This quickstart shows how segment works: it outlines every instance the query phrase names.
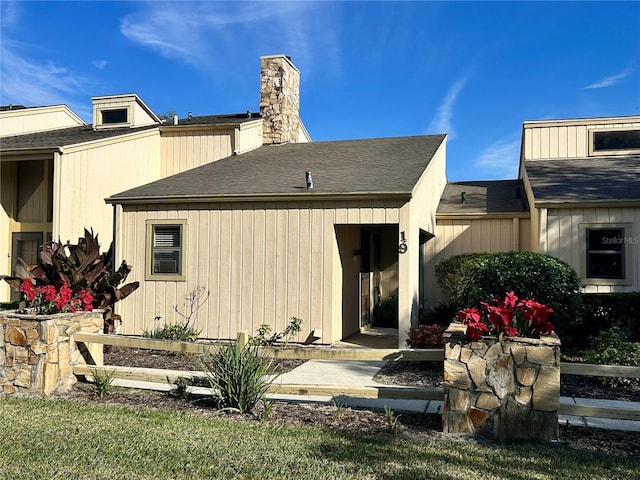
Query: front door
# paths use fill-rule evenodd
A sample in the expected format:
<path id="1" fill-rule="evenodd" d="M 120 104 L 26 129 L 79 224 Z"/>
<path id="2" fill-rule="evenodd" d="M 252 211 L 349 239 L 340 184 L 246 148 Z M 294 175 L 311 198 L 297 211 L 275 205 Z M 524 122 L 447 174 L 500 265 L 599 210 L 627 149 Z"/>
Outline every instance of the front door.
<path id="1" fill-rule="evenodd" d="M 20 232 L 12 234 L 11 267 L 12 276 L 16 274 L 17 258 L 21 258 L 27 265 L 30 270 L 37 265 L 40 248 L 43 243 L 43 237 L 42 232 Z M 20 300 L 20 293 L 12 289 L 11 296 L 12 301 Z"/>

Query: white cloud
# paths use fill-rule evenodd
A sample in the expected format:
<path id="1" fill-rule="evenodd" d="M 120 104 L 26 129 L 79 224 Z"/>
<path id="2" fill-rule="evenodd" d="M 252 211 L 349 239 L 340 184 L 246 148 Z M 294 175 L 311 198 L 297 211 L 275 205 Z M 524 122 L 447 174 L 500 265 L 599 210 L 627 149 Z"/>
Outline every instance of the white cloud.
<path id="1" fill-rule="evenodd" d="M 310 60 L 309 37 L 319 44 L 319 52 L 324 55 L 336 54 L 338 46 L 328 17 L 313 2 L 207 2 L 197 3 L 177 2 L 173 3 L 151 2 L 144 5 L 144 9 L 121 19 L 121 33 L 130 40 L 153 50 L 167 58 L 179 60 L 201 68 L 213 65 L 221 56 L 226 56 L 225 60 L 238 58 L 238 49 L 256 48 L 263 53 L 285 53 L 294 56 L 297 64 L 305 64 Z"/>
<path id="2" fill-rule="evenodd" d="M 22 104 L 28 106 L 37 106 L 61 104 L 67 104 L 83 117 L 90 113 L 81 103 L 79 108 L 69 100 L 78 96 L 83 96 L 93 82 L 89 79 L 68 70 L 51 62 L 38 63 L 20 54 L 20 45 L 4 38 L 0 47 L 0 55 L 2 59 L 0 63 L 0 73 L 2 80 L 0 87 L 0 98 L 2 104 Z"/>
<path id="3" fill-rule="evenodd" d="M 107 66 L 108 62 L 109 61 L 103 60 L 93 60 L 92 63 L 93 67 L 94 66 L 100 70 L 102 70 Z"/>
<path id="4" fill-rule="evenodd" d="M 455 135 L 451 120 L 453 116 L 453 111 L 455 102 L 466 82 L 466 78 L 463 78 L 454 83 L 449 89 L 445 97 L 439 107 L 435 117 L 432 120 L 428 128 L 428 132 L 433 133 L 447 133 L 450 141 Z"/>
<path id="5" fill-rule="evenodd" d="M 513 140 L 504 140 L 496 142 L 490 145 L 475 159 L 474 163 L 475 169 L 483 170 L 489 177 L 499 179 L 510 179 L 517 178 L 520 155 L 520 139 Z"/>
<path id="6" fill-rule="evenodd" d="M 613 75 L 607 76 L 594 83 L 583 88 L 586 89 L 596 89 L 609 87 L 621 82 L 621 81 L 630 76 L 634 69 L 627 67 L 622 72 Z"/>
<path id="7" fill-rule="evenodd" d="M 6 28 L 15 25 L 18 21 L 20 17 L 20 10 L 18 2 L 12 1 L 0 1 L 0 26 Z"/>

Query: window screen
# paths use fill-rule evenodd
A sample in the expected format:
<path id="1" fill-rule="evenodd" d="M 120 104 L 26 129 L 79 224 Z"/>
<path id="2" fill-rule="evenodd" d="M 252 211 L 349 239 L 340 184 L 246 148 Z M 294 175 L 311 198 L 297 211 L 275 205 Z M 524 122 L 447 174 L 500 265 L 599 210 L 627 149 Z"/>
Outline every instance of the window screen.
<path id="1" fill-rule="evenodd" d="M 152 274 L 173 274 L 182 275 L 182 225 L 153 225 L 152 254 Z"/>

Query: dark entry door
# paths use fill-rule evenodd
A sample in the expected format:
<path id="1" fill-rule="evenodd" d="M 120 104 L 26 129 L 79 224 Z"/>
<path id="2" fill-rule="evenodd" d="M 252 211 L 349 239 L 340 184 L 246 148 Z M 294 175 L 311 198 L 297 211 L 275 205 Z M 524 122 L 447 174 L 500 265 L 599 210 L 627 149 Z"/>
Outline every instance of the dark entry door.
<path id="1" fill-rule="evenodd" d="M 12 276 L 16 273 L 17 258 L 21 258 L 30 268 L 37 265 L 40 248 L 43 243 L 43 237 L 42 232 L 21 232 L 12 234 L 11 264 Z M 11 301 L 20 300 L 20 293 L 12 290 L 11 295 Z"/>

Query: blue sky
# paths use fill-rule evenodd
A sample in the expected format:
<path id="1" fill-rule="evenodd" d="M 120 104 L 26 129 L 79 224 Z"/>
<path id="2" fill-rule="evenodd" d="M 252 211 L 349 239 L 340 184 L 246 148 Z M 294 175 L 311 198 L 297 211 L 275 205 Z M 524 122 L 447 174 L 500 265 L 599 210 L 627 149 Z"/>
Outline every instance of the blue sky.
<path id="1" fill-rule="evenodd" d="M 192 111 L 194 115 L 258 111 L 259 56 L 280 53 L 288 54 L 301 72 L 301 116 L 314 141 L 448 133 L 447 159 L 449 180 L 516 178 L 522 122 L 526 120 L 640 114 L 640 2 L 261 2 L 17 2 L 1 0 L 0 104 L 44 105 L 65 103 L 90 123 L 92 96 L 136 92 L 158 115 L 175 109 L 181 117 Z"/>

